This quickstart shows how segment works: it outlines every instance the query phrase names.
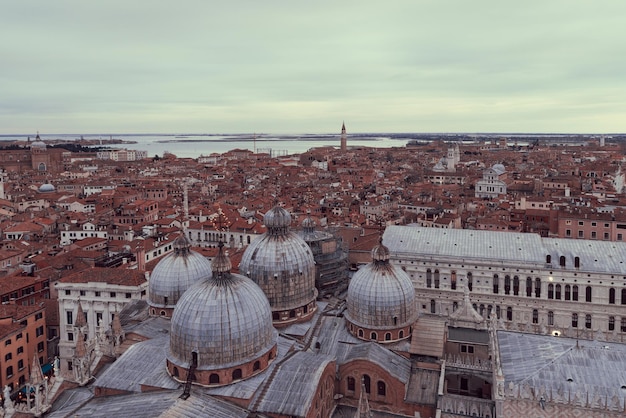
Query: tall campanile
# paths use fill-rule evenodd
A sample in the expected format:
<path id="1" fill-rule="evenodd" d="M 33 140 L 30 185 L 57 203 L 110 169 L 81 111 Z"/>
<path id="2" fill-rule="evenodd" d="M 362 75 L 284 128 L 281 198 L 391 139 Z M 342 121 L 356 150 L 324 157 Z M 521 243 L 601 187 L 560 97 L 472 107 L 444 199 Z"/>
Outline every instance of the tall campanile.
<path id="1" fill-rule="evenodd" d="M 346 132 L 345 123 L 346 122 L 342 123 L 341 135 L 340 144 L 341 151 L 346 151 L 347 149 L 347 141 Z"/>

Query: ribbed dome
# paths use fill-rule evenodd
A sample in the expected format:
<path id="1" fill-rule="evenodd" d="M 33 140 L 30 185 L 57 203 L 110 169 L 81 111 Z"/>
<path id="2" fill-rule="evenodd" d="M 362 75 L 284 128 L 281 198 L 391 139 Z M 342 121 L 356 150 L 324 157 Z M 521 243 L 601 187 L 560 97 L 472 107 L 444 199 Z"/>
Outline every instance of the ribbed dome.
<path id="1" fill-rule="evenodd" d="M 275 206 L 267 212 L 264 216 L 264 223 L 268 230 L 268 233 L 273 235 L 276 234 L 280 234 L 286 231 L 289 227 L 291 223 L 291 216 L 288 211 L 278 206 Z"/>
<path id="2" fill-rule="evenodd" d="M 159 307 L 174 307 L 177 303 L 185 291 L 192 285 L 200 280 L 206 279 L 211 276 L 211 263 L 207 258 L 196 252 L 190 249 L 191 245 L 185 235 L 181 234 L 174 242 L 174 251 L 170 254 L 164 257 L 155 267 L 150 276 L 149 285 L 149 305 Z"/>
<path id="3" fill-rule="evenodd" d="M 316 222 L 309 216 L 308 216 L 302 221 L 301 226 L 306 233 L 310 233 L 314 231 L 316 227 Z"/>
<path id="4" fill-rule="evenodd" d="M 268 298 L 273 311 L 284 311 L 306 306 L 315 300 L 317 293 L 315 286 L 315 264 L 312 252 L 307 243 L 298 235 L 289 231 L 290 215 L 283 208 L 274 208 L 265 215 L 265 220 L 268 232 L 255 240 L 248 247 L 242 256 L 239 271 L 249 277 L 260 286 Z"/>
<path id="5" fill-rule="evenodd" d="M 373 261 L 356 272 L 350 282 L 348 290 L 346 319 L 354 324 L 371 329 L 395 329 L 412 324 L 417 319 L 417 311 L 415 303 L 415 291 L 410 277 L 402 270 L 389 263 L 389 251 L 384 245 L 380 244 L 372 250 Z"/>
<path id="6" fill-rule="evenodd" d="M 186 369 L 192 361 L 192 352 L 197 353 L 197 370 L 217 370 L 244 364 L 265 354 L 275 346 L 277 341 L 277 332 L 273 327 L 270 306 L 261 289 L 248 278 L 222 270 L 231 262 L 224 263 L 223 257 L 227 259 L 220 246 L 220 252 L 212 265 L 217 266 L 208 280 L 197 283 L 188 290 L 179 301 L 172 316 L 170 346 L 167 355 L 169 362 Z"/>

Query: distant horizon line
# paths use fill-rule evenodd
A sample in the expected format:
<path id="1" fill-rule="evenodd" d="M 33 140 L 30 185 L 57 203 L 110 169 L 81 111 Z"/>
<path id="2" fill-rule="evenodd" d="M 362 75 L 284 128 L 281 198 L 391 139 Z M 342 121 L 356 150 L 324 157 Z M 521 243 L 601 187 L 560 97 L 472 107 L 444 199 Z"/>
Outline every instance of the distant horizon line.
<path id="1" fill-rule="evenodd" d="M 307 132 L 303 133 L 281 133 L 259 132 L 215 133 L 181 132 L 172 132 L 168 133 L 158 132 L 124 133 L 120 132 L 114 133 L 103 133 L 97 132 L 95 133 L 16 133 L 0 134 L 0 138 L 5 137 L 28 137 L 45 136 L 47 137 L 56 135 L 65 136 L 105 136 L 109 137 L 114 136 L 258 136 L 310 136 L 339 136 L 342 132 L 324 133 Z M 621 136 L 626 135 L 626 132 L 590 133 L 554 132 L 496 132 L 498 131 L 491 132 L 487 131 L 481 132 L 476 131 L 458 132 L 434 132 L 404 131 L 400 132 L 388 131 L 374 131 L 370 132 L 360 132 L 346 133 L 347 136 L 368 135 L 416 135 L 469 136 L 475 135 L 486 136 L 520 135 L 529 136 L 562 136 L 566 135 L 575 136 Z"/>

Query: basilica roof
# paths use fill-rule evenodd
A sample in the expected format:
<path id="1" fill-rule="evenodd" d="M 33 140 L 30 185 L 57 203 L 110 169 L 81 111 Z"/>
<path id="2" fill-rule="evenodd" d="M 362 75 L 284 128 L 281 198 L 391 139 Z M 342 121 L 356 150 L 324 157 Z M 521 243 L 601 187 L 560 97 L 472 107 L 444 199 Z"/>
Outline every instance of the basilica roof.
<path id="1" fill-rule="evenodd" d="M 295 233 L 288 230 L 292 218 L 284 208 L 275 207 L 266 213 L 264 221 L 268 231 L 250 244 L 244 253 L 239 267 L 239 271 L 252 279 L 263 289 L 269 300 L 273 310 L 286 310 L 304 306 L 316 298 L 315 280 L 315 263 L 311 249 L 305 241 Z"/>
<path id="2" fill-rule="evenodd" d="M 240 365 L 259 357 L 276 345 L 277 332 L 273 327 L 269 303 L 261 289 L 250 279 L 230 272 L 230 263 L 221 246 L 213 265 L 212 277 L 192 285 L 179 300 L 172 317 L 170 346 L 166 356 L 173 363 L 187 369 L 192 360 L 192 352 L 198 353 L 198 370 L 215 370 Z"/>
<path id="3" fill-rule="evenodd" d="M 508 262 L 524 264 L 537 268 L 560 268 L 560 257 L 564 257 L 565 268 L 574 268 L 577 256 L 579 261 L 579 272 L 613 273 L 626 275 L 626 261 L 623 256 L 626 252 L 626 242 L 551 238 L 544 238 L 537 234 L 512 232 L 429 228 L 413 226 L 388 226 L 384 234 L 384 240 L 394 259 L 406 254 L 412 257 L 416 255 L 426 258 L 431 257 L 439 259 L 446 258 L 463 259 L 466 263 L 475 262 Z M 548 254 L 552 264 L 546 264 Z"/>
<path id="4" fill-rule="evenodd" d="M 156 266 L 150 275 L 149 288 L 149 303 L 154 306 L 169 307 L 175 306 L 182 295 L 193 284 L 201 280 L 208 279 L 211 275 L 211 264 L 207 258 L 196 252 L 190 249 L 191 245 L 189 241 L 182 233 L 174 242 L 174 251 L 162 259 Z"/>
<path id="5" fill-rule="evenodd" d="M 417 316 L 414 287 L 410 278 L 403 270 L 389 263 L 389 250 L 381 243 L 372 250 L 372 262 L 362 267 L 356 272 L 350 282 L 348 289 L 346 318 L 354 324 L 371 329 L 393 329 L 403 327 L 412 323 L 416 320 Z"/>

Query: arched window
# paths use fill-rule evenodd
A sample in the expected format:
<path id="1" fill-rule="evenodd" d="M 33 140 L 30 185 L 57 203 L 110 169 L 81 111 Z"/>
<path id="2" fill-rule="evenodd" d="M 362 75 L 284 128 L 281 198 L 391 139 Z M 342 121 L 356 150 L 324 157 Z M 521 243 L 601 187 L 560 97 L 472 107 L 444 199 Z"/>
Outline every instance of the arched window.
<path id="1" fill-rule="evenodd" d="M 434 299 L 433 298 L 430 302 L 430 311 L 431 313 L 435 313 L 436 311 L 436 303 Z"/>
<path id="2" fill-rule="evenodd" d="M 499 305 L 496 305 L 496 318 L 499 319 L 501 318 L 501 309 Z"/>
<path id="3" fill-rule="evenodd" d="M 436 288 L 440 288 L 440 281 L 439 276 L 438 274 L 435 278 L 434 283 L 434 287 Z"/>
<path id="4" fill-rule="evenodd" d="M 541 280 L 540 278 L 536 278 L 535 281 L 535 297 L 540 298 L 541 296 Z"/>
<path id="5" fill-rule="evenodd" d="M 626 288 L 623 288 L 621 291 L 621 303 L 622 305 L 626 305 Z"/>
<path id="6" fill-rule="evenodd" d="M 527 297 L 531 297 L 532 296 L 533 282 L 531 277 L 527 277 L 526 282 L 526 295 Z"/>
<path id="7" fill-rule="evenodd" d="M 387 332 L 386 334 L 385 332 L 385 339 L 386 341 L 390 341 L 391 339 L 391 333 Z"/>
<path id="8" fill-rule="evenodd" d="M 364 376 L 363 374 L 363 385 L 364 383 L 366 393 L 371 393 L 371 380 L 369 375 L 365 374 Z"/>
<path id="9" fill-rule="evenodd" d="M 162 310 L 160 312 L 160 316 L 165 316 L 166 314 L 166 312 Z"/>
<path id="10" fill-rule="evenodd" d="M 232 379 L 234 380 L 238 380 L 242 378 L 242 369 L 238 368 L 234 370 L 233 369 L 232 375 Z"/>
<path id="11" fill-rule="evenodd" d="M 347 377 L 347 390 L 350 391 L 355 391 L 355 379 L 352 377 Z"/>
<path id="12" fill-rule="evenodd" d="M 553 326 L 554 324 L 554 313 L 553 311 L 549 311 L 548 314 L 548 325 Z"/>
<path id="13" fill-rule="evenodd" d="M 533 309 L 532 314 L 532 323 L 534 324 L 538 324 L 538 311 L 537 309 Z"/>
<path id="14" fill-rule="evenodd" d="M 259 362 L 258 360 L 254 362 L 253 367 L 253 371 L 259 370 L 260 368 L 260 360 Z"/>
<path id="15" fill-rule="evenodd" d="M 561 284 L 556 284 L 555 289 L 555 299 L 560 300 L 561 298 Z"/>
<path id="16" fill-rule="evenodd" d="M 458 302 L 454 301 L 453 304 L 453 312 L 457 310 L 458 308 Z"/>
<path id="17" fill-rule="evenodd" d="M 574 260 L 574 264 L 575 268 L 580 268 L 580 259 L 579 257 L 575 257 Z"/>
<path id="18" fill-rule="evenodd" d="M 431 288 L 432 286 L 432 273 L 431 269 L 427 269 L 426 274 L 426 284 L 427 288 Z"/>
<path id="19" fill-rule="evenodd" d="M 573 313 L 572 316 L 572 325 L 570 325 L 574 328 L 577 328 L 578 326 L 578 315 L 577 313 Z"/>
<path id="20" fill-rule="evenodd" d="M 494 274 L 493 279 L 493 292 L 494 294 L 498 294 L 499 292 L 499 278 L 497 274 Z"/>
<path id="21" fill-rule="evenodd" d="M 362 338 L 364 337 L 364 333 L 363 329 L 359 329 L 358 331 L 358 335 L 361 339 Z"/>
<path id="22" fill-rule="evenodd" d="M 614 316 L 610 316 L 608 322 L 608 330 L 611 331 L 615 330 L 615 318 Z"/>
<path id="23" fill-rule="evenodd" d="M 38 171 L 42 171 L 40 172 L 46 171 L 46 164 L 42 162 L 40 163 L 39 163 L 38 167 Z"/>
<path id="24" fill-rule="evenodd" d="M 572 300 L 574 301 L 578 301 L 578 287 L 577 285 L 573 285 L 572 288 Z"/>
<path id="25" fill-rule="evenodd" d="M 565 292 L 564 297 L 565 300 L 571 300 L 571 286 L 567 284 L 564 287 Z"/>
<path id="26" fill-rule="evenodd" d="M 434 272 L 434 281 L 437 283 L 439 283 L 440 279 L 440 273 L 438 269 L 437 268 Z"/>
<path id="27" fill-rule="evenodd" d="M 209 377 L 209 384 L 218 384 L 220 383 L 220 379 L 218 374 L 214 373 L 212 373 Z"/>
<path id="28" fill-rule="evenodd" d="M 591 329 L 592 323 L 592 317 L 590 314 L 586 314 L 585 317 L 585 328 L 587 329 Z"/>
<path id="29" fill-rule="evenodd" d="M 513 283 L 513 291 L 516 296 L 519 294 L 519 278 L 518 276 L 514 276 Z"/>
<path id="30" fill-rule="evenodd" d="M 405 338 L 404 337 L 404 332 L 405 331 L 401 330 L 399 332 L 399 339 Z"/>
<path id="31" fill-rule="evenodd" d="M 566 260 L 565 256 L 560 256 L 559 263 L 561 267 L 565 267 L 566 265 Z"/>
<path id="32" fill-rule="evenodd" d="M 451 288 L 452 290 L 456 290 L 457 286 L 456 287 L 457 276 L 456 271 L 452 271 L 451 274 Z"/>
<path id="33" fill-rule="evenodd" d="M 511 280 L 509 275 L 506 275 L 505 278 L 504 282 L 504 286 L 505 294 L 508 295 L 510 294 L 511 286 Z"/>
<path id="34" fill-rule="evenodd" d="M 554 286 L 551 282 L 549 285 L 548 283 L 548 293 L 547 298 L 549 299 L 553 299 L 554 297 Z"/>
<path id="35" fill-rule="evenodd" d="M 508 321 L 512 321 L 513 319 L 513 312 L 512 307 L 507 307 L 507 319 Z"/>
<path id="36" fill-rule="evenodd" d="M 377 339 L 377 333 L 375 332 L 371 332 L 370 337 L 370 339 L 376 341 Z"/>
<path id="37" fill-rule="evenodd" d="M 386 396 L 386 386 L 385 382 L 381 381 L 378 381 L 377 384 L 377 392 L 379 396 Z"/>
<path id="38" fill-rule="evenodd" d="M 479 309 L 479 314 L 484 317 L 485 304 L 484 306 L 484 304 L 480 304 Z"/>
<path id="39" fill-rule="evenodd" d="M 586 302 L 592 302 L 592 290 L 591 286 L 588 286 L 587 285 L 585 294 L 586 292 L 585 299 L 586 297 Z"/>
<path id="40" fill-rule="evenodd" d="M 616 291 L 614 288 L 610 288 L 609 291 L 609 304 L 615 304 L 616 296 Z"/>
<path id="41" fill-rule="evenodd" d="M 274 357 L 274 352 L 272 351 L 271 350 L 268 354 L 268 361 L 273 359 Z"/>
<path id="42" fill-rule="evenodd" d="M 177 368 L 178 367 L 173 367 L 173 372 L 172 372 L 174 377 L 179 377 L 179 372 Z"/>
<path id="43" fill-rule="evenodd" d="M 472 291 L 473 285 L 473 274 L 470 272 L 468 272 L 467 275 L 467 282 L 468 290 Z"/>
<path id="44" fill-rule="evenodd" d="M 546 255 L 546 262 L 547 264 L 551 264 L 551 255 Z"/>

